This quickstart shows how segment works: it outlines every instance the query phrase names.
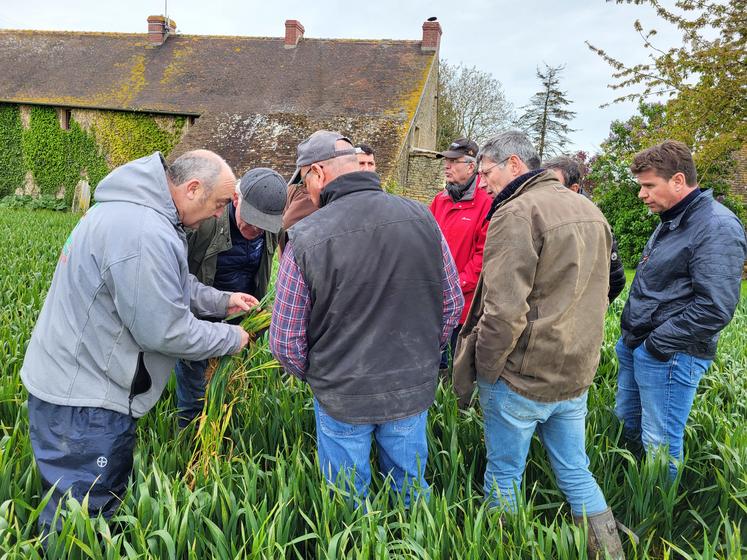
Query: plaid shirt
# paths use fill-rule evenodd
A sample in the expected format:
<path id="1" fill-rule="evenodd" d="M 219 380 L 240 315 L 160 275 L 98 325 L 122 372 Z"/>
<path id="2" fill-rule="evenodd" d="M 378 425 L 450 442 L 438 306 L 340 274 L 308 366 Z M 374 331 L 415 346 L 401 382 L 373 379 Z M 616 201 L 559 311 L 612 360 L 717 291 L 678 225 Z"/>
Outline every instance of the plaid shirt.
<path id="1" fill-rule="evenodd" d="M 283 253 L 276 282 L 276 294 L 270 329 L 270 349 L 286 371 L 304 380 L 308 365 L 308 354 L 307 325 L 311 307 L 309 291 L 302 274 L 295 261 L 292 244 L 288 242 Z M 457 270 L 445 239 L 441 235 L 441 243 L 443 263 L 442 281 L 443 289 L 443 315 L 441 325 L 442 329 L 440 342 L 442 347 L 446 344 L 458 322 L 464 303 Z"/>

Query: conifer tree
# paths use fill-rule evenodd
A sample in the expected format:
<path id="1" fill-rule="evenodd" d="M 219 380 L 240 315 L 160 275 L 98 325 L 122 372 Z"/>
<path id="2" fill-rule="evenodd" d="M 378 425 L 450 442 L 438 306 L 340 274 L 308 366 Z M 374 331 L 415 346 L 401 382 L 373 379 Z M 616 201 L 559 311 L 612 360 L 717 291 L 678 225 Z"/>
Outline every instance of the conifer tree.
<path id="1" fill-rule="evenodd" d="M 560 74 L 564 66 L 552 67 L 546 64 L 544 72 L 537 68 L 537 76 L 541 83 L 542 88 L 530 100 L 529 104 L 522 107 L 523 113 L 517 121 L 518 125 L 530 135 L 534 142 L 539 156 L 541 160 L 548 156 L 563 152 L 565 146 L 569 141 L 567 134 L 575 131 L 568 124 L 575 117 L 576 113 L 566 108 L 571 104 L 566 93 L 559 88 Z"/>

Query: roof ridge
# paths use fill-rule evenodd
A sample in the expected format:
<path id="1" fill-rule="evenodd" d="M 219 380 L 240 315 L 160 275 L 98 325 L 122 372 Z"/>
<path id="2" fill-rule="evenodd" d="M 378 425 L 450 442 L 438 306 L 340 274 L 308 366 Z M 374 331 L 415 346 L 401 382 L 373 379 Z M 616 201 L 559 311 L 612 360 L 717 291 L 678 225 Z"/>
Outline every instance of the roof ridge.
<path id="1" fill-rule="evenodd" d="M 136 37 L 144 40 L 148 39 L 148 33 L 128 32 L 94 31 L 62 30 L 18 29 L 0 29 L 0 34 L 11 34 L 18 33 L 40 35 L 89 36 L 110 36 L 131 38 Z M 368 43 L 396 43 L 419 44 L 422 40 L 383 38 L 379 39 L 361 38 L 304 37 L 303 42 L 345 42 Z M 228 39 L 263 40 L 284 41 L 284 36 L 259 36 L 237 35 L 217 35 L 172 33 L 168 38 L 213 39 Z"/>

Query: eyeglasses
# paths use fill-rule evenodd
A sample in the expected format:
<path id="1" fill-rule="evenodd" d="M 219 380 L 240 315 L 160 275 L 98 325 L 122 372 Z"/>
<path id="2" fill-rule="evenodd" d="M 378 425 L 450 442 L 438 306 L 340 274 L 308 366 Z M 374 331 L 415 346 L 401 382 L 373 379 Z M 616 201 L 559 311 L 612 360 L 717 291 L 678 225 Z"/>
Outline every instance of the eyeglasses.
<path id="1" fill-rule="evenodd" d="M 305 186 L 306 182 L 306 178 L 308 175 L 312 170 L 313 169 L 309 168 L 306 173 L 302 175 L 299 182 Z"/>
<path id="2" fill-rule="evenodd" d="M 491 171 L 496 167 L 502 164 L 508 160 L 511 156 L 510 154 L 509 156 L 505 158 L 499 162 L 490 167 L 486 169 L 484 169 L 478 170 L 478 175 L 479 175 L 483 178 L 487 178 Z"/>

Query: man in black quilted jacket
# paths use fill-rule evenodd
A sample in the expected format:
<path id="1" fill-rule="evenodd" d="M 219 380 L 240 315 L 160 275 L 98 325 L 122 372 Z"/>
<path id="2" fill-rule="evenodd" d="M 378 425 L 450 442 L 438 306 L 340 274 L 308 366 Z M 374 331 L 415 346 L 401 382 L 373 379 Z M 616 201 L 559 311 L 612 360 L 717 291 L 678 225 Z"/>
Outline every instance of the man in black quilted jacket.
<path id="1" fill-rule="evenodd" d="M 648 451 L 667 446 L 670 456 L 670 477 L 675 478 L 683 456 L 683 434 L 699 382 L 714 358 L 720 331 L 730 322 L 740 297 L 740 283 L 747 247 L 743 225 L 733 213 L 713 198 L 712 191 L 698 189 L 695 167 L 689 149 L 682 142 L 667 141 L 636 154 L 631 169 L 640 185 L 639 197 L 653 213 L 659 214 L 661 221 L 644 248 L 621 319 L 622 335 L 616 346 L 619 363 L 616 414 L 624 424 L 625 435 L 637 445 L 643 445 Z"/>

